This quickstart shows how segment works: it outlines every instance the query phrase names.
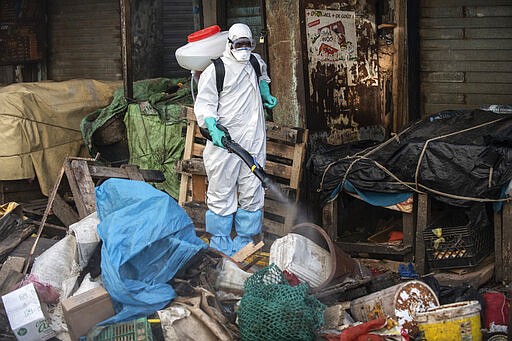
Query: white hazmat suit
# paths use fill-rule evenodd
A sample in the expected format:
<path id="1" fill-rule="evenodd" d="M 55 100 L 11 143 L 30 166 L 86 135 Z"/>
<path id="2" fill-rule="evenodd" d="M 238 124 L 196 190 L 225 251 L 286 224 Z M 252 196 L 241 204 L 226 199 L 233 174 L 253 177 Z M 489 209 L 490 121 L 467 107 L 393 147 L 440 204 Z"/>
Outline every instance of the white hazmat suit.
<path id="1" fill-rule="evenodd" d="M 241 24 L 234 24 L 229 30 L 226 48 L 221 58 L 225 67 L 225 75 L 222 93 L 217 93 L 215 68 L 213 64 L 209 65 L 200 76 L 194 109 L 199 126 L 205 127 L 205 119 L 212 117 L 227 129 L 232 139 L 251 154 L 263 168 L 265 164 L 266 148 L 265 117 L 258 84 L 261 79 L 270 83 L 265 63 L 259 55 L 255 54 L 260 65 L 262 74 L 259 80 L 250 61 L 238 61 L 232 53 L 232 42 L 241 37 L 252 38 L 252 34 L 248 26 Z M 264 202 L 264 190 L 260 181 L 237 155 L 228 152 L 225 148 L 219 147 L 208 141 L 203 153 L 204 164 L 208 178 L 206 229 L 212 236 L 209 245 L 231 256 L 251 241 L 253 237 L 261 232 L 263 215 L 262 210 Z M 230 236 L 234 218 L 237 235 L 233 241 Z"/>

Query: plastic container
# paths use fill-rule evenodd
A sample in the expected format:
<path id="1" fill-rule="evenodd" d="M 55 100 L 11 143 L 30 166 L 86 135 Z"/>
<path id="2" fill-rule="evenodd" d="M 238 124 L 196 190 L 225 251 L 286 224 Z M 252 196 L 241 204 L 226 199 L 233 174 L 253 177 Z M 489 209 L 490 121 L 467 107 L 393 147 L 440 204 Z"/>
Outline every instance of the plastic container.
<path id="1" fill-rule="evenodd" d="M 311 287 L 319 287 L 328 277 L 332 270 L 332 260 L 328 251 L 319 246 L 311 240 L 301 235 L 293 233 L 289 234 L 276 240 L 271 246 L 269 262 L 277 265 L 281 270 L 285 270 L 296 275 L 299 280 L 303 282 L 307 282 Z"/>
<path id="2" fill-rule="evenodd" d="M 417 313 L 416 318 L 423 339 L 430 341 L 442 341 L 446 340 L 455 341 L 469 340 L 476 341 L 481 341 L 482 339 L 480 316 L 481 305 L 477 301 L 467 301 L 463 302 L 458 302 L 429 309 L 425 312 Z"/>
<path id="3" fill-rule="evenodd" d="M 218 276 L 215 283 L 215 288 L 222 290 L 239 294 L 243 293 L 245 280 L 251 276 L 252 274 L 241 269 L 234 263 L 228 260 L 229 259 L 224 259 L 220 268 Z"/>
<path id="4" fill-rule="evenodd" d="M 134 320 L 110 325 L 96 327 L 88 333 L 86 340 L 101 341 L 153 341 L 153 337 L 150 325 L 146 317 L 145 317 Z"/>
<path id="5" fill-rule="evenodd" d="M 438 307 L 439 303 L 437 296 L 428 285 L 420 281 L 413 280 L 403 283 L 401 283 L 363 297 L 358 298 L 351 301 L 350 310 L 352 315 L 356 320 L 366 322 L 378 318 L 385 318 L 389 316 L 396 318 L 400 326 L 402 326 L 411 334 L 417 331 L 417 328 L 414 317 L 417 313 L 424 312 L 428 309 Z"/>
<path id="6" fill-rule="evenodd" d="M 485 226 L 472 226 L 468 224 L 467 226 L 447 227 L 442 228 L 442 237 L 445 241 L 436 242 L 439 238 L 429 229 L 424 230 L 423 235 L 428 262 L 431 268 L 440 269 L 444 269 L 476 266 L 488 255 L 492 252 L 492 229 Z"/>
<path id="7" fill-rule="evenodd" d="M 176 50 L 175 54 L 178 64 L 183 68 L 194 71 L 203 71 L 212 62 L 211 60 L 220 57 L 224 52 L 228 36 L 228 31 L 220 31 L 220 26 L 214 25 L 193 33 L 188 36 L 188 44 L 181 47 Z"/>

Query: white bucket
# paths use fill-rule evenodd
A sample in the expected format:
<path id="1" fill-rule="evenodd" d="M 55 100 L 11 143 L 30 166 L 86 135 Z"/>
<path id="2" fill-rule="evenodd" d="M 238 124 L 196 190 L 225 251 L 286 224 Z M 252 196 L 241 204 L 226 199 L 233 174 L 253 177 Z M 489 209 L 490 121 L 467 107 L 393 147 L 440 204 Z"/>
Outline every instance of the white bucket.
<path id="1" fill-rule="evenodd" d="M 285 270 L 297 276 L 300 281 L 306 282 L 313 287 L 318 287 L 328 279 L 332 271 L 332 257 L 328 250 L 321 247 L 311 240 L 299 234 L 289 233 L 289 234 L 277 240 L 271 245 L 269 262 L 277 265 L 281 270 Z"/>
<path id="2" fill-rule="evenodd" d="M 356 320 L 366 322 L 378 318 L 383 318 L 390 316 L 397 319 L 399 325 L 404 327 L 410 333 L 417 329 L 415 318 L 416 314 L 427 311 L 430 308 L 434 308 L 439 306 L 439 302 L 437 297 L 433 290 L 426 284 L 420 281 L 412 280 L 407 282 L 395 285 L 380 291 L 375 292 L 369 295 L 352 300 L 350 307 L 351 314 Z"/>
<path id="3" fill-rule="evenodd" d="M 203 71 L 212 62 L 211 60 L 220 57 L 223 53 L 225 49 L 228 37 L 228 31 L 222 31 L 213 34 L 205 38 L 196 41 L 190 42 L 176 50 L 175 54 L 178 64 L 185 69 L 196 71 Z"/>

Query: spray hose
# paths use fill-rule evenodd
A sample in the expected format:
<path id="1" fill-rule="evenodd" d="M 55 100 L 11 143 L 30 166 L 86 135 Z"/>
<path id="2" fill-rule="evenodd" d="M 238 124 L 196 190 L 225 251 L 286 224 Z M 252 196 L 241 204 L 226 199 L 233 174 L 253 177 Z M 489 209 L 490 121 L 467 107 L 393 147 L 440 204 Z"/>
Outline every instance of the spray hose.
<path id="1" fill-rule="evenodd" d="M 228 152 L 233 153 L 242 159 L 244 162 L 262 183 L 262 185 L 265 189 L 269 188 L 270 184 L 270 180 L 264 170 L 257 162 L 255 158 L 246 150 L 239 145 L 239 144 L 232 140 L 230 135 L 227 129 L 222 125 L 217 123 L 217 128 L 225 133 L 225 135 L 221 141 L 228 151 Z M 207 139 L 213 141 L 209 133 L 208 129 L 202 128 L 200 126 L 200 131 L 203 136 Z"/>

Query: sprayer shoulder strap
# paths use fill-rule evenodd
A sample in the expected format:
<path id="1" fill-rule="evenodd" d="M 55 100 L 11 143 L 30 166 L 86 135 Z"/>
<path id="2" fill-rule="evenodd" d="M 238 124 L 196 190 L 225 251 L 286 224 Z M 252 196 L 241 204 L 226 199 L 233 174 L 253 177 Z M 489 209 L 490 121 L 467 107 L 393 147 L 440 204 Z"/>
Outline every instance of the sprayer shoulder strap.
<path id="1" fill-rule="evenodd" d="M 216 86 L 218 94 L 219 94 L 219 96 L 223 89 L 223 85 L 225 76 L 225 68 L 224 63 L 221 58 L 222 57 L 220 57 L 216 59 L 212 59 L 213 64 L 214 64 L 216 75 Z M 250 58 L 250 62 L 256 73 L 257 78 L 258 80 L 261 75 L 261 68 L 259 63 L 256 57 L 252 54 L 251 54 Z"/>

